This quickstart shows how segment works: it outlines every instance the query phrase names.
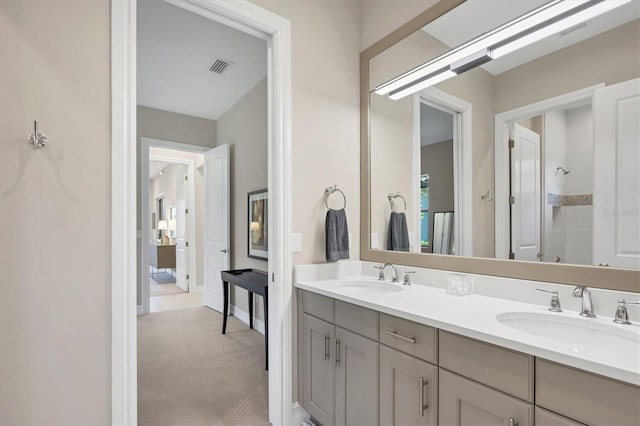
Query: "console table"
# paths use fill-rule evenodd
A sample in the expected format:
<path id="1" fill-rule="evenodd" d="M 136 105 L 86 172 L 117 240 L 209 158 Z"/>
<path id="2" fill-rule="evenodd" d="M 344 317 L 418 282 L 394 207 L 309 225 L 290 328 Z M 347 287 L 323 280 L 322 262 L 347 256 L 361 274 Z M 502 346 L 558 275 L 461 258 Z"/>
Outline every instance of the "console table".
<path id="1" fill-rule="evenodd" d="M 222 334 L 226 334 L 226 330 L 229 302 L 229 284 L 233 284 L 248 290 L 249 314 L 249 326 L 253 329 L 253 293 L 263 296 L 265 335 L 265 360 L 266 370 L 268 370 L 268 276 L 267 272 L 251 269 L 240 269 L 234 270 L 221 271 L 224 299 L 224 305 Z"/>
<path id="2" fill-rule="evenodd" d="M 149 262 L 155 269 L 157 274 L 159 269 L 176 269 L 176 245 L 165 245 L 149 244 Z M 153 278 L 153 272 L 152 275 Z"/>

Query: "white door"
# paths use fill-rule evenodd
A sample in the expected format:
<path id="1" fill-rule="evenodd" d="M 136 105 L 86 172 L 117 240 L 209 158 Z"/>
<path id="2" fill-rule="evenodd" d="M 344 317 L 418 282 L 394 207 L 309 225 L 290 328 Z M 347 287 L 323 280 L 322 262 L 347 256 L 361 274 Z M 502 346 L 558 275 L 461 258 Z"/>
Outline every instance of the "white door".
<path id="1" fill-rule="evenodd" d="M 221 276 L 220 272 L 229 268 L 229 198 L 230 194 L 229 187 L 229 150 L 228 145 L 224 144 L 204 153 L 205 205 L 205 259 L 204 272 L 205 288 L 204 305 L 221 312 L 223 308 L 223 294 Z"/>
<path id="2" fill-rule="evenodd" d="M 511 150 L 511 193 L 512 197 L 511 204 L 511 248 L 515 259 L 532 261 L 541 260 L 540 240 L 541 236 L 541 166 L 540 135 L 517 124 L 513 124 L 513 146 Z"/>
<path id="3" fill-rule="evenodd" d="M 176 247 L 176 283 L 178 287 L 184 291 L 189 291 L 189 257 L 187 216 L 188 212 L 187 208 L 188 204 L 187 199 L 188 195 L 187 184 L 187 166 L 182 166 L 177 170 L 176 177 L 176 208 L 175 229 L 176 233 L 175 237 Z"/>
<path id="4" fill-rule="evenodd" d="M 594 261 L 595 265 L 604 264 L 614 267 L 640 269 L 640 171 L 637 165 L 640 158 L 640 79 L 635 79 L 596 90 L 594 104 L 594 192 L 593 196 L 594 210 Z"/>

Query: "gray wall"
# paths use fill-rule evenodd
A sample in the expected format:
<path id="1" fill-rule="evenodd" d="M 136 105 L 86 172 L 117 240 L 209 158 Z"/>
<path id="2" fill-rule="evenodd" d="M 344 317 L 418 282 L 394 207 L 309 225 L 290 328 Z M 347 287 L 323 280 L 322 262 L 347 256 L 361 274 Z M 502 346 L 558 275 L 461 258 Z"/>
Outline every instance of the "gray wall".
<path id="1" fill-rule="evenodd" d="M 267 188 L 267 135 L 267 82 L 266 78 L 253 88 L 218 120 L 217 137 L 221 144 L 226 143 L 230 144 L 231 173 L 231 269 L 254 268 L 267 271 L 268 267 L 267 262 L 248 257 L 248 206 L 247 193 L 253 191 Z M 238 308 L 248 313 L 248 302 L 246 289 L 232 287 L 232 303 Z M 254 313 L 260 320 L 264 319 L 261 296 L 254 296 L 255 309 Z"/>
<path id="2" fill-rule="evenodd" d="M 435 212 L 439 212 L 454 211 L 454 184 L 453 161 L 453 140 L 428 145 L 421 148 L 421 174 L 429 173 L 429 240 L 431 244 L 427 250 L 422 250 L 425 252 L 433 252 L 433 220 Z"/>
<path id="3" fill-rule="evenodd" d="M 104 425 L 110 423 L 111 380 L 110 203 L 111 154 L 110 131 L 110 9 L 108 1 L 64 0 L 51 1 L 3 0 L 0 4 L 0 56 L 1 60 L 0 97 L 0 220 L 2 227 L 0 242 L 0 280 L 3 285 L 0 307 L 0 424 L 79 425 Z M 35 151 L 27 145 L 26 138 L 32 131 L 35 119 L 49 139 L 48 147 Z"/>
<path id="4" fill-rule="evenodd" d="M 215 147 L 217 143 L 217 121 L 204 119 L 146 107 L 138 105 L 137 110 L 137 148 L 138 152 L 137 183 L 137 190 L 140 194 L 141 178 L 140 174 L 141 166 L 141 138 L 145 137 L 207 147 Z M 137 291 L 137 304 L 141 305 L 141 268 L 138 268 Z M 141 265 L 141 250 L 147 250 L 148 243 L 138 239 L 138 259 L 137 264 Z M 141 231 L 141 200 L 138 196 L 137 205 L 137 229 Z M 198 273 L 198 280 L 201 281 L 201 275 Z M 153 205 L 150 205 L 150 211 L 153 211 Z"/>

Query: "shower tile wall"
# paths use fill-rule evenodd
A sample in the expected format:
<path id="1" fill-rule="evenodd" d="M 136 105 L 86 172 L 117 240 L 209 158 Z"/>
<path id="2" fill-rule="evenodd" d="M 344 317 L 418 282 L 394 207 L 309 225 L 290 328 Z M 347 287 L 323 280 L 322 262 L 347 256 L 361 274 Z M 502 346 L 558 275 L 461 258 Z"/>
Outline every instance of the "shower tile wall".
<path id="1" fill-rule="evenodd" d="M 591 104 L 583 107 L 570 110 L 566 112 L 566 167 L 572 172 L 565 176 L 566 180 L 565 195 L 572 195 L 593 194 L 593 117 Z M 567 263 L 588 264 L 593 264 L 593 206 L 566 207 L 566 233 Z"/>
<path id="2" fill-rule="evenodd" d="M 562 173 L 557 171 L 557 167 L 566 167 L 566 120 L 564 111 L 556 111 L 545 114 L 544 123 L 545 179 L 545 189 L 543 197 L 544 207 L 544 261 L 553 262 L 556 258 L 560 258 L 562 262 L 566 262 L 566 232 L 565 225 L 566 208 L 554 207 L 546 203 L 546 193 L 565 195 L 565 177 Z"/>
<path id="3" fill-rule="evenodd" d="M 581 195 L 593 193 L 593 132 L 592 109 L 589 105 L 571 110 L 562 110 L 545 114 L 544 140 L 545 160 L 545 193 L 565 195 Z M 552 262 L 558 256 L 563 263 L 592 264 L 593 254 L 593 206 L 572 206 L 554 207 L 545 203 L 544 214 L 544 250 L 545 260 Z M 571 172 L 566 175 L 556 169 L 561 166 Z"/>

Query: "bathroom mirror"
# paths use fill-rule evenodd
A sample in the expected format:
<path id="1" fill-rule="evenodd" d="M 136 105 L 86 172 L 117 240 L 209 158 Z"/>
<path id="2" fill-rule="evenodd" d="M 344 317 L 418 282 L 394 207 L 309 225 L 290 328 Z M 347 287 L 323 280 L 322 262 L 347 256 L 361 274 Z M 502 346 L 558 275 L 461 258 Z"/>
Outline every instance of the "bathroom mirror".
<path id="1" fill-rule="evenodd" d="M 362 155 L 362 194 L 361 250 L 363 259 L 539 280 L 546 280 L 640 291 L 640 273 L 630 270 L 640 263 L 639 186 L 639 153 L 625 156 L 625 188 L 632 196 L 616 206 L 595 204 L 605 196 L 597 197 L 596 156 L 613 148 L 600 146 L 595 139 L 594 99 L 598 90 L 626 82 L 632 85 L 640 75 L 640 3 L 635 0 L 512 53 L 468 69 L 454 77 L 395 100 L 375 92 L 376 88 L 457 46 L 549 2 L 542 0 L 507 2 L 496 0 L 441 1 L 361 54 Z M 386 201 L 390 193 L 401 193 L 405 199 L 411 253 L 397 253 L 384 250 L 391 205 Z M 433 211 L 453 210 L 452 248 L 446 256 L 435 255 L 428 230 L 433 229 Z M 598 235 L 607 235 L 613 242 L 607 244 L 624 260 L 620 265 L 599 253 Z M 599 164 L 600 170 L 615 170 L 617 159 L 608 164 Z M 509 139 L 517 139 L 515 150 L 509 148 Z M 428 184 L 428 198 L 425 203 L 425 177 Z M 623 174 L 609 173 L 620 181 Z"/>

